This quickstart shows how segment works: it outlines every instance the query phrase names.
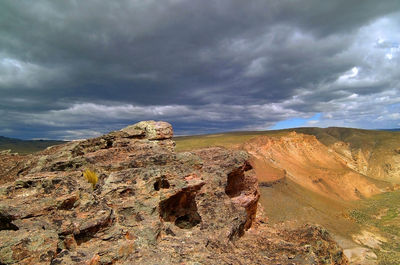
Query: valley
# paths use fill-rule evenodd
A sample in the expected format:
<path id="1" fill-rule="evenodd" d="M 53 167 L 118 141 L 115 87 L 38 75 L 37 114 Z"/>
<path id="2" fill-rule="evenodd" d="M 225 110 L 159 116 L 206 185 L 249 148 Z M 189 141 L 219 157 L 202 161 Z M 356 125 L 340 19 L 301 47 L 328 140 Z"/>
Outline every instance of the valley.
<path id="1" fill-rule="evenodd" d="M 398 189 L 400 181 L 399 160 L 400 134 L 396 132 L 374 131 L 345 128 L 295 128 L 297 129 L 260 132 L 243 132 L 193 137 L 176 138 L 177 150 L 187 150 L 215 145 L 229 148 L 246 150 L 252 157 L 252 163 L 259 181 L 261 197 L 260 202 L 264 209 L 269 225 L 277 225 L 283 222 L 288 226 L 294 227 L 308 223 L 320 224 L 328 230 L 343 249 L 352 264 L 400 264 L 400 247 L 398 243 L 400 234 L 399 204 L 400 200 L 400 193 Z"/>

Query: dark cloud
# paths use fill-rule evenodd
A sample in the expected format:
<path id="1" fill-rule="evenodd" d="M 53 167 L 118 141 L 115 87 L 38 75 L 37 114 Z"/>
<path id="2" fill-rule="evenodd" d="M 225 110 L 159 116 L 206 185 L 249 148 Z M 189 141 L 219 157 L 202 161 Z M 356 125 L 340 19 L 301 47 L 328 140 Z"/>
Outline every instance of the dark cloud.
<path id="1" fill-rule="evenodd" d="M 95 135 L 144 119 L 163 119 L 172 122 L 179 133 L 198 133 L 244 129 L 265 129 L 279 121 L 295 117 L 308 118 L 317 113 L 322 113 L 320 121 L 313 121 L 314 125 L 338 125 L 371 128 L 400 126 L 400 118 L 390 106 L 400 101 L 399 80 L 400 7 L 398 0 L 332 1 L 303 0 L 263 1 L 192 1 L 182 0 L 156 1 L 102 1 L 98 0 L 76 1 L 15 1 L 7 0 L 0 3 L 0 124 L 0 134 L 21 137 L 81 138 Z"/>

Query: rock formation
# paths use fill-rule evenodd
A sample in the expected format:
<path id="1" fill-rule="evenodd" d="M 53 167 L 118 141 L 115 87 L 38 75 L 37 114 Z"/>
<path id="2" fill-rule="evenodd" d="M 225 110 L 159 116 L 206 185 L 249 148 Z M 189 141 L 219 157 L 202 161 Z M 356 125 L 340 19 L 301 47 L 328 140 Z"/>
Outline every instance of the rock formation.
<path id="1" fill-rule="evenodd" d="M 263 222 L 262 209 L 257 210 L 259 194 L 257 181 L 250 163 L 248 154 L 244 152 L 213 148 L 175 154 L 171 125 L 164 122 L 147 121 L 92 139 L 71 142 L 50 148 L 30 156 L 1 154 L 0 217 L 0 264 L 233 264 L 348 264 L 342 250 L 322 227 L 308 225 L 294 230 L 283 227 L 269 227 Z M 94 187 L 82 176 L 86 169 L 96 172 L 99 180 Z"/>

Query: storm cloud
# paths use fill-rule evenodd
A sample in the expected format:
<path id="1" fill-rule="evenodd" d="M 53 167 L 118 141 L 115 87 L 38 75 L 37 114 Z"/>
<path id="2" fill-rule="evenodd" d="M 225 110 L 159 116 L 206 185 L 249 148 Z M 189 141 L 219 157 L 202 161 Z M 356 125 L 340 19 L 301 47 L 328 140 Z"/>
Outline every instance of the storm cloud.
<path id="1" fill-rule="evenodd" d="M 0 5 L 0 135 L 24 138 L 76 139 L 95 136 L 146 119 L 166 120 L 172 123 L 177 134 L 194 134 L 223 131 L 268 129 L 281 121 L 297 118 L 308 119 L 318 114 L 318 119 L 305 122 L 304 126 L 340 126 L 370 128 L 400 128 L 400 5 L 398 0 L 332 1 L 302 0 L 262 1 L 239 1 L 141 0 L 103 1 L 97 0 L 75 1 L 20 1 L 4 0 Z"/>

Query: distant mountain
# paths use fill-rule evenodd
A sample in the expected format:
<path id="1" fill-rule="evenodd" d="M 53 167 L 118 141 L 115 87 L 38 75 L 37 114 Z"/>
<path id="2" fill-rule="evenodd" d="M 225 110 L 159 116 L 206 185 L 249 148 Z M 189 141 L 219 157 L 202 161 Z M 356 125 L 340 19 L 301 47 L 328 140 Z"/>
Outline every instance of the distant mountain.
<path id="1" fill-rule="evenodd" d="M 32 153 L 43 150 L 44 149 L 50 146 L 65 143 L 65 141 L 49 140 L 24 140 L 13 138 L 11 138 L 0 136 L 0 151 L 5 150 L 12 150 L 10 151 L 14 153 L 27 154 Z"/>
<path id="2" fill-rule="evenodd" d="M 390 129 L 382 129 L 380 130 L 389 131 L 400 131 L 400 128 L 394 128 Z"/>

